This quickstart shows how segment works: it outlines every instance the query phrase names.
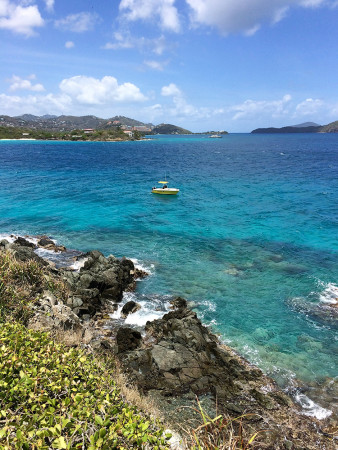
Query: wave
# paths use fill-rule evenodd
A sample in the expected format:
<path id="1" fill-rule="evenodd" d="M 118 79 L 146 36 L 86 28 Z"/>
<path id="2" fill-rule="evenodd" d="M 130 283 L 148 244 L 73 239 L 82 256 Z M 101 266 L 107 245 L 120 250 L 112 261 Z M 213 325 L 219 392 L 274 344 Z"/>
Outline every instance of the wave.
<path id="1" fill-rule="evenodd" d="M 304 394 L 303 394 L 299 392 L 293 395 L 293 396 L 297 403 L 302 407 L 302 411 L 305 415 L 317 418 L 318 420 L 322 420 L 328 418 L 332 413 L 333 412 L 329 410 L 322 407 L 316 403 Z"/>
<path id="2" fill-rule="evenodd" d="M 296 374 L 291 371 L 291 370 L 280 367 L 271 360 L 267 365 L 267 360 L 262 360 L 259 350 L 248 345 L 244 345 L 241 354 L 246 356 L 254 366 L 263 368 L 263 372 L 274 379 L 279 381 L 279 386 L 282 387 L 283 391 L 290 395 L 293 399 L 301 408 L 304 415 L 310 416 L 318 419 L 319 420 L 323 420 L 331 416 L 333 412 L 329 409 L 322 407 L 301 391 L 308 388 L 307 384 L 299 385 L 299 381 L 297 381 Z M 313 393 L 315 397 L 319 399 L 319 401 L 323 400 L 325 405 L 326 404 L 321 395 Z M 225 344 L 231 346 L 231 342 L 221 339 Z"/>
<path id="3" fill-rule="evenodd" d="M 154 275 L 155 271 L 155 265 L 152 263 L 147 263 L 143 261 L 141 261 L 135 258 L 129 258 L 133 263 L 135 267 L 136 268 L 147 273 L 149 275 Z"/>
<path id="4" fill-rule="evenodd" d="M 20 234 L 7 234 L 5 233 L 1 234 L 0 232 L 0 241 L 2 240 L 6 240 L 10 243 L 13 243 L 18 237 L 22 237 L 26 239 L 28 241 L 32 243 L 37 244 L 38 240 L 39 239 L 31 236 L 24 236 Z"/>
<path id="5" fill-rule="evenodd" d="M 324 286 L 324 287 L 323 291 L 319 294 L 319 299 L 321 302 L 334 305 L 338 303 L 338 287 L 336 284 L 332 283 L 328 283 L 318 282 Z"/>
<path id="6" fill-rule="evenodd" d="M 162 318 L 166 313 L 170 311 L 170 304 L 171 296 L 165 296 L 153 295 L 151 296 L 139 295 L 129 292 L 124 292 L 122 302 L 118 306 L 117 310 L 113 313 L 109 314 L 110 318 L 122 322 L 127 325 L 138 327 L 143 327 L 149 321 Z M 140 305 L 141 309 L 129 315 L 124 319 L 121 316 L 121 312 L 124 305 L 130 301 L 134 301 Z"/>
<path id="7" fill-rule="evenodd" d="M 86 257 L 81 257 L 81 256 L 75 260 L 69 267 L 71 269 L 77 272 L 79 272 L 81 268 L 85 265 L 85 262 L 89 259 Z"/>

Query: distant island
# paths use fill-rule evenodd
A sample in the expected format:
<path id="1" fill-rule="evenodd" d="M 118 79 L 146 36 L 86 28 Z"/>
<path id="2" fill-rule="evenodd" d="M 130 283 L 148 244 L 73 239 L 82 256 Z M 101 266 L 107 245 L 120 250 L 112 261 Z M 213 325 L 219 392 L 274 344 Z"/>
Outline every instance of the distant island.
<path id="1" fill-rule="evenodd" d="M 19 139 L 26 140 L 30 139 L 43 140 L 61 140 L 84 141 L 114 141 L 137 140 L 141 139 L 146 135 L 159 135 L 166 134 L 173 135 L 208 134 L 229 134 L 225 131 L 210 131 L 203 133 L 194 133 L 176 125 L 164 123 L 155 126 L 151 123 L 145 123 L 123 116 L 117 116 L 107 119 L 103 119 L 91 115 L 83 116 L 49 115 L 37 116 L 29 114 L 12 117 L 7 115 L 0 115 L 0 139 Z"/>
<path id="2" fill-rule="evenodd" d="M 140 139 L 147 133 L 151 133 L 154 126 L 151 124 L 147 124 L 122 116 L 116 116 L 109 119 L 101 119 L 95 116 L 59 116 L 51 115 L 37 116 L 25 114 L 20 116 L 12 117 L 4 115 L 0 116 L 0 139 L 22 139 L 55 140 L 90 141 L 115 141 L 136 140 Z"/>
<path id="3" fill-rule="evenodd" d="M 205 134 L 209 135 L 216 134 L 220 135 L 227 134 L 228 134 L 228 132 L 223 130 L 219 131 L 208 131 L 197 133 L 193 133 L 190 131 L 186 129 L 170 124 L 162 124 L 155 126 L 150 134 L 177 134 L 175 135 L 198 134 L 198 135 Z"/>
<path id="4" fill-rule="evenodd" d="M 175 125 L 167 124 L 162 124 L 155 126 L 150 123 L 145 123 L 123 116 L 116 116 L 109 119 L 102 119 L 95 116 L 59 116 L 51 115 L 37 116 L 29 114 L 13 117 L 5 115 L 0 116 L 0 139 L 19 139 L 26 140 L 30 139 L 45 140 L 99 141 L 113 141 L 136 140 L 140 139 L 147 134 L 192 134 L 192 132 Z"/>
<path id="5" fill-rule="evenodd" d="M 336 121 L 323 126 L 312 122 L 308 122 L 296 125 L 294 125 L 278 128 L 271 127 L 267 128 L 257 128 L 250 133 L 255 134 L 260 134 L 283 133 L 338 133 L 338 121 Z"/>

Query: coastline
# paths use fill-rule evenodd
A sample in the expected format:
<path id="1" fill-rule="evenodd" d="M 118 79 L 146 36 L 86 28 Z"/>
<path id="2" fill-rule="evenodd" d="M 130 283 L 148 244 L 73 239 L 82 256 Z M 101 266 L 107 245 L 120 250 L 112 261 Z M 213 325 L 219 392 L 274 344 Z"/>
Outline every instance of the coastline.
<path id="1" fill-rule="evenodd" d="M 193 419 L 186 411 L 194 404 L 196 394 L 211 414 L 216 413 L 215 402 L 229 414 L 258 414 L 265 426 L 274 428 L 273 439 L 279 439 L 276 434 L 279 427 L 283 428 L 284 438 L 296 433 L 298 445 L 302 433 L 313 439 L 314 436 L 323 437 L 318 430 L 325 428 L 333 418 L 325 422 L 308 417 L 292 399 L 278 388 L 274 381 L 226 346 L 222 345 L 217 337 L 204 327 L 196 315 L 183 299 L 172 299 L 173 311 L 147 324 L 141 332 L 113 318 L 122 301 L 123 293 L 135 289 L 138 277 L 147 276 L 136 269 L 132 261 L 110 257 L 106 258 L 99 252 L 94 251 L 84 255 L 71 253 L 70 258 L 76 258 L 76 268 L 58 269 L 51 263 L 54 275 L 61 276 L 72 287 L 73 293 L 69 301 L 61 305 L 63 320 L 53 312 L 53 300 L 46 295 L 41 299 L 43 308 L 37 307 L 30 325 L 33 329 L 46 329 L 53 333 L 62 333 L 64 342 L 85 344 L 93 351 L 104 348 L 119 359 L 129 380 L 138 386 L 141 392 L 146 393 L 157 403 L 166 419 L 174 417 L 177 422 Z M 16 237 L 11 238 L 7 244 L 1 241 L 2 247 L 23 253 L 24 257 L 39 249 L 43 252 L 67 252 L 64 248 L 45 236 L 27 240 L 34 246 L 14 244 Z M 120 280 L 109 285 L 106 273 L 112 274 L 112 270 L 125 273 Z M 138 310 L 139 305 L 128 302 L 130 310 L 124 312 L 126 318 Z M 64 330 L 64 322 L 71 319 L 72 326 Z M 290 429 L 287 421 L 292 415 L 294 423 Z M 322 448 L 331 448 L 327 442 Z M 93 280 L 88 285 L 88 276 Z M 46 311 L 51 315 L 46 319 Z"/>
<path id="2" fill-rule="evenodd" d="M 64 139 L 45 139 L 27 138 L 23 138 L 11 139 L 1 138 L 0 141 L 32 141 L 45 142 L 49 141 L 56 142 L 87 142 L 85 143 L 92 142 L 123 142 L 134 141 L 149 140 L 147 139 L 124 139 L 120 138 L 112 139 L 95 139 L 91 140 L 79 139 L 70 140 Z"/>

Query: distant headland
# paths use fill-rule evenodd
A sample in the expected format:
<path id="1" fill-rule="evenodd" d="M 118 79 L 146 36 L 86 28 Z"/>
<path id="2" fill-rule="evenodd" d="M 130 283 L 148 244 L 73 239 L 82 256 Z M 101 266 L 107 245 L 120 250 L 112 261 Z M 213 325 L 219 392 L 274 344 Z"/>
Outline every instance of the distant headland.
<path id="1" fill-rule="evenodd" d="M 267 128 L 257 128 L 250 133 L 257 134 L 286 133 L 338 133 L 338 121 L 335 121 L 323 126 L 312 122 L 308 122 L 296 125 L 294 125 L 278 128 L 271 127 Z"/>

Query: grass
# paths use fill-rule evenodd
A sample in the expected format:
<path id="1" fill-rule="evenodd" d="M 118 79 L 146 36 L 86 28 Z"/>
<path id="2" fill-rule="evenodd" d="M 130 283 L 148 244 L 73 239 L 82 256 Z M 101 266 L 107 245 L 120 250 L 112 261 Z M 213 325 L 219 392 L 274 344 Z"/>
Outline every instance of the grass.
<path id="1" fill-rule="evenodd" d="M 33 286 L 35 289 L 43 284 L 43 269 L 34 261 L 24 262 L 18 262 L 10 252 L 0 252 L 0 318 L 3 320 L 11 317 L 20 320 L 27 320 L 29 313 L 28 305 L 34 300 Z"/>
<path id="2" fill-rule="evenodd" d="M 261 430 L 254 432 L 250 435 L 250 429 L 244 422 L 251 419 L 250 415 L 259 418 L 256 414 L 245 414 L 235 418 L 221 414 L 218 415 L 214 418 L 209 417 L 203 409 L 197 397 L 197 411 L 200 416 L 201 425 L 196 428 L 184 430 L 187 437 L 185 441 L 186 447 L 192 450 L 243 450 L 257 448 L 266 448 L 261 443 L 256 445 L 255 441 L 258 435 L 268 430 Z"/>
<path id="3" fill-rule="evenodd" d="M 43 267 L 36 261 L 32 260 L 24 262 L 16 260 L 13 254 L 8 252 L 0 252 L 0 320 L 8 320 L 10 319 L 19 320 L 26 323 L 31 313 L 30 305 L 36 301 L 43 290 L 48 290 L 57 295 L 60 300 L 65 300 L 68 295 L 68 290 L 65 284 L 48 273 L 47 269 Z"/>

